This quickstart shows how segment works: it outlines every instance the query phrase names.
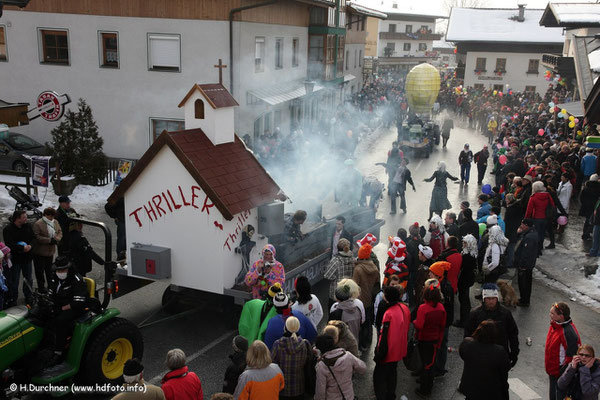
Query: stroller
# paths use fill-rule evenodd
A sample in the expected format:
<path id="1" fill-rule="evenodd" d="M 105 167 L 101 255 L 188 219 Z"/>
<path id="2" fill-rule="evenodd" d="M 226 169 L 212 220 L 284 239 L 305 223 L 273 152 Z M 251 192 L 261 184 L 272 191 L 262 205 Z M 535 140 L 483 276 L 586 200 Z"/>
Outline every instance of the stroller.
<path id="1" fill-rule="evenodd" d="M 5 187 L 12 198 L 16 200 L 15 210 L 24 210 L 27 212 L 28 218 L 33 218 L 36 220 L 42 218 L 42 212 L 37 208 L 43 206 L 35 194 L 29 195 L 24 192 L 17 186 L 11 186 L 7 185 Z"/>

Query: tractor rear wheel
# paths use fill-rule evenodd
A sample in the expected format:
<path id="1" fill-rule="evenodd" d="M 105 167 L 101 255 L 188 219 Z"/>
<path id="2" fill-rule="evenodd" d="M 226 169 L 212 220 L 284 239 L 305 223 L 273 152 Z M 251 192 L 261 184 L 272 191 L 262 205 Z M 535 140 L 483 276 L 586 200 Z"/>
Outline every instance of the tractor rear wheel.
<path id="1" fill-rule="evenodd" d="M 141 359 L 143 354 L 143 339 L 141 333 L 135 325 L 126 319 L 120 318 L 113 318 L 97 329 L 89 340 L 81 363 L 81 376 L 86 383 L 106 383 L 117 384 L 121 383 L 121 378 L 125 362 L 133 357 Z"/>

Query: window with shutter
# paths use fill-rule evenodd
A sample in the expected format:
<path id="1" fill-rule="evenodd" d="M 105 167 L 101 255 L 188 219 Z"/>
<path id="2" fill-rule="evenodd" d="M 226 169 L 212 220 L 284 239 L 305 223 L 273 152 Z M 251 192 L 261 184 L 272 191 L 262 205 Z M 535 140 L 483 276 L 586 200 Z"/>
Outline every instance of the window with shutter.
<path id="1" fill-rule="evenodd" d="M 148 34 L 148 57 L 149 69 L 155 71 L 163 71 L 180 72 L 181 68 L 180 45 L 181 35 Z"/>

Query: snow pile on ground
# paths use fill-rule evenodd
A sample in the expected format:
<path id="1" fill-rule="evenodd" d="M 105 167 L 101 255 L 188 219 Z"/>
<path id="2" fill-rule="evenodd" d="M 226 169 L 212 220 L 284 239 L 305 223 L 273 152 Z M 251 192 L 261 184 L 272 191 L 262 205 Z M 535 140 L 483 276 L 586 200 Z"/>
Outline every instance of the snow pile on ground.
<path id="1" fill-rule="evenodd" d="M 95 215 L 99 212 L 104 212 L 104 205 L 107 199 L 113 191 L 113 182 L 103 186 L 78 185 L 69 197 L 72 202 L 72 207 L 79 213 L 89 217 Z M 51 186 L 47 188 L 40 187 L 38 190 L 39 199 L 42 204 L 41 209 L 48 207 L 58 207 L 58 198 Z M 4 187 L 0 187 L 0 212 L 11 214 L 15 207 L 16 202 L 8 193 Z M 18 177 L 7 175 L 0 175 L 0 181 L 19 183 L 25 184 L 25 178 Z M 25 192 L 25 188 L 20 188 Z"/>
<path id="2" fill-rule="evenodd" d="M 596 309 L 600 309 L 600 271 L 586 278 L 584 272 L 584 265 L 594 265 L 598 263 L 597 259 L 586 257 L 584 253 L 575 253 L 562 245 L 557 244 L 555 250 L 544 250 L 544 254 L 538 258 L 537 265 L 538 271 L 535 271 L 534 277 L 541 279 L 549 286 L 567 293 L 571 298 Z"/>

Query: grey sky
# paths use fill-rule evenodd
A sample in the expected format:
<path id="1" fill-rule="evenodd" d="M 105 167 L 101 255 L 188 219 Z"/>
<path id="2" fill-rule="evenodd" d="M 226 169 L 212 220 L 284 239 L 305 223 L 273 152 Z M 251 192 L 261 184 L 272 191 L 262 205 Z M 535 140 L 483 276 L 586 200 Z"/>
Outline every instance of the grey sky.
<path id="1" fill-rule="evenodd" d="M 438 13 L 445 14 L 447 10 L 447 0 L 413 0 L 409 1 L 405 0 L 398 0 L 398 8 L 404 9 L 408 7 L 414 8 L 420 10 L 426 9 L 431 13 Z M 495 7 L 500 8 L 516 8 L 518 3 L 525 3 L 528 8 L 536 8 L 541 9 L 545 8 L 548 2 L 547 0 L 481 0 L 485 8 L 491 8 Z M 381 8 L 380 5 L 383 0 L 359 0 L 356 2 L 375 8 Z M 581 0 L 560 0 L 560 2 L 586 2 Z M 384 8 L 387 8 L 391 7 L 391 0 L 385 0 L 385 2 L 388 6 Z"/>

